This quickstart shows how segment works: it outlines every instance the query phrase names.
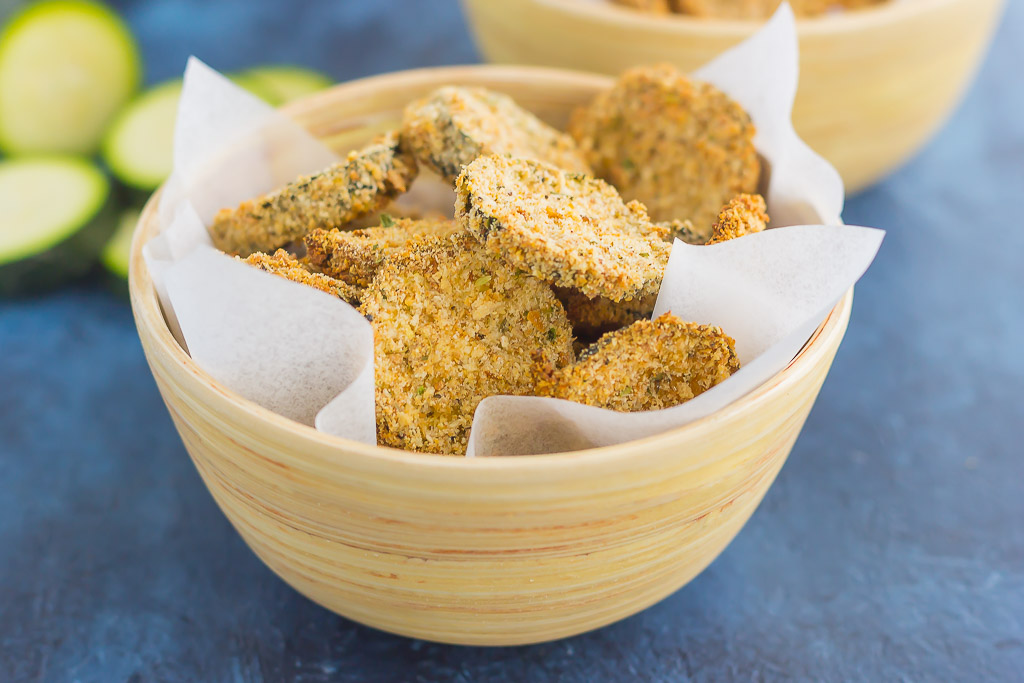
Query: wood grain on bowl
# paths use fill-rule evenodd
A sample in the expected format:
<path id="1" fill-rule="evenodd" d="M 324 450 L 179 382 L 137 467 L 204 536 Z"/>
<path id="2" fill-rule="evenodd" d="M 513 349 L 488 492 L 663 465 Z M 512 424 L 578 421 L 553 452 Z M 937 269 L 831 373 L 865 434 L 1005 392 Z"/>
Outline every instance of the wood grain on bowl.
<path id="1" fill-rule="evenodd" d="M 895 169 L 926 143 L 950 115 L 972 79 L 992 37 L 1005 0 L 901 0 L 870 9 L 800 21 L 801 79 L 794 111 L 794 125 L 803 139 L 838 168 L 850 193 L 863 188 Z M 706 19 L 679 15 L 654 15 L 596 0 L 462 0 L 479 49 L 489 62 L 531 64 L 616 74 L 634 65 L 668 61 L 689 72 L 755 33 L 757 22 Z"/>
<path id="2" fill-rule="evenodd" d="M 212 379 L 188 357 L 169 332 L 140 249 L 158 230 L 155 198 L 144 211 L 132 246 L 130 286 L 133 309 L 147 361 L 187 450 L 220 508 L 258 556 L 293 587 L 338 614 L 390 632 L 448 643 L 507 645 L 544 641 L 584 632 L 635 614 L 686 584 L 720 553 L 752 514 L 786 459 L 815 400 L 847 327 L 852 301 L 852 290 L 835 308 L 789 367 L 756 391 L 713 416 L 657 436 L 619 446 L 553 455 L 465 459 L 441 457 L 370 446 L 323 434 L 252 404 Z M 447 83 L 482 85 L 510 93 L 519 103 L 557 125 L 563 125 L 571 109 L 609 82 L 605 77 L 531 68 L 456 67 L 391 74 L 342 85 L 292 106 L 288 112 L 342 152 L 399 121 L 403 105 L 418 94 Z"/>

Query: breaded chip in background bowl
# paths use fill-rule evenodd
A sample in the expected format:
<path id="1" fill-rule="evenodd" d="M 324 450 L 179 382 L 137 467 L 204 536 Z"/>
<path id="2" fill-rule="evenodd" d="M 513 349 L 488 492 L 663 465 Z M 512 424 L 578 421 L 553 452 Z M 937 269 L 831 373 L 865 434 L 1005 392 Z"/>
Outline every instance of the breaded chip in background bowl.
<path id="1" fill-rule="evenodd" d="M 1005 0 L 889 0 L 865 9 L 798 20 L 801 78 L 793 115 L 796 130 L 805 141 L 839 170 L 849 192 L 855 192 L 878 180 L 914 155 L 949 117 L 969 85 L 989 45 L 1002 12 Z M 541 65 L 617 75 L 631 66 L 668 61 L 688 73 L 755 33 L 763 22 L 651 13 L 615 4 L 610 0 L 463 0 L 466 15 L 481 54 L 490 62 Z"/>

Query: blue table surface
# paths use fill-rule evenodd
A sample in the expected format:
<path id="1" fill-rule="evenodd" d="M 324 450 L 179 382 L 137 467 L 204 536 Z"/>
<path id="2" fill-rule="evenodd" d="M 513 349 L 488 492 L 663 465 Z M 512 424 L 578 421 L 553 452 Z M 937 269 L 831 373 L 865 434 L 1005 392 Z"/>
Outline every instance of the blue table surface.
<path id="1" fill-rule="evenodd" d="M 147 369 L 127 304 L 94 280 L 31 300 L 0 301 L 0 681 L 411 681 L 786 680 L 1021 680 L 1024 675 L 1024 274 L 1024 87 L 1024 3 L 1011 2 L 998 38 L 966 102 L 932 144 L 888 180 L 848 200 L 846 221 L 889 230 L 879 257 L 858 288 L 850 330 L 793 454 L 756 514 L 728 549 L 698 578 L 654 608 L 596 632 L 550 644 L 496 650 L 446 646 L 384 634 L 331 614 L 293 591 L 257 560 L 217 509 L 184 451 Z M 290 61 L 324 68 L 339 80 L 402 68 L 478 60 L 457 3 L 405 2 L 139 0 L 119 3 L 142 42 L 150 81 L 177 75 L 191 52 L 224 71 L 263 61 Z"/>

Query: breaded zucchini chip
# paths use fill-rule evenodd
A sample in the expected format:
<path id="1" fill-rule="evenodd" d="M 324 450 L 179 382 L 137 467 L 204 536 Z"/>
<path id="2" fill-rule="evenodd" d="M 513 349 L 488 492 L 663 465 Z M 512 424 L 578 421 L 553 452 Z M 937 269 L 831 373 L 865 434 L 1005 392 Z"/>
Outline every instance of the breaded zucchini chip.
<path id="1" fill-rule="evenodd" d="M 663 409 L 685 402 L 726 379 L 740 368 L 734 340 L 717 327 L 685 322 L 667 312 L 653 321 L 639 321 L 618 331 L 607 334 L 583 352 L 575 364 L 554 372 L 537 387 L 539 394 L 624 412 L 630 412 Z"/>
<path id="2" fill-rule="evenodd" d="M 612 0 L 613 3 L 638 10 L 658 14 L 668 14 L 671 10 L 670 0 Z"/>
<path id="3" fill-rule="evenodd" d="M 696 16 L 710 18 L 753 20 L 769 18 L 778 8 L 782 0 L 672 0 L 675 11 Z M 796 16 L 801 17 L 819 16 L 833 9 L 859 9 L 880 4 L 889 0 L 789 0 Z"/>
<path id="4" fill-rule="evenodd" d="M 616 302 L 604 297 L 588 297 L 576 289 L 554 287 L 555 294 L 563 304 L 576 336 L 591 339 L 642 319 L 649 319 L 657 300 L 657 292 L 637 299 Z M 688 244 L 703 245 L 706 241 L 693 230 L 692 224 L 688 221 L 673 220 L 657 223 L 657 228 L 663 231 L 663 239 L 671 244 L 677 238 Z"/>
<path id="5" fill-rule="evenodd" d="M 712 237 L 707 243 L 708 245 L 726 241 L 749 234 L 760 232 L 766 229 L 769 220 L 764 199 L 761 195 L 742 194 L 734 198 L 722 209 L 714 226 Z"/>
<path id="6" fill-rule="evenodd" d="M 755 128 L 748 114 L 737 103 L 713 85 L 692 80 L 668 64 L 635 68 L 625 72 L 612 88 L 598 95 L 590 105 L 575 112 L 568 128 L 596 174 L 616 186 L 625 199 L 642 201 L 654 221 L 689 220 L 698 235 L 706 241 L 719 208 L 736 194 L 756 192 L 761 166 L 753 143 Z"/>
<path id="7" fill-rule="evenodd" d="M 697 233 L 692 224 L 689 220 L 677 220 L 659 222 L 657 225 L 666 232 L 664 239 L 670 243 L 677 239 L 692 245 L 704 245 L 708 239 Z"/>
<path id="8" fill-rule="evenodd" d="M 575 336 L 591 339 L 643 319 L 649 319 L 657 300 L 657 293 L 648 295 L 635 300 L 614 302 L 604 297 L 590 298 L 577 290 L 557 287 L 553 290 L 563 305 Z"/>
<path id="9" fill-rule="evenodd" d="M 676 12 L 704 18 L 712 18 L 742 20 L 764 19 L 770 17 L 780 4 L 782 0 L 672 0 Z M 797 16 L 813 16 L 823 13 L 830 3 L 826 0 L 791 0 L 790 4 Z"/>
<path id="10" fill-rule="evenodd" d="M 360 309 L 374 327 L 376 396 L 378 440 L 381 444 L 417 451 L 453 455 L 464 455 L 474 412 L 481 399 L 494 394 L 532 395 L 542 367 L 563 367 L 573 359 L 571 330 L 562 307 L 548 285 L 524 273 L 518 273 L 487 252 L 470 235 L 462 234 L 446 238 L 429 238 L 413 241 L 405 252 L 384 261 L 366 292 Z"/>
<path id="11" fill-rule="evenodd" d="M 623 327 L 636 321 L 649 318 L 656 304 L 658 294 L 653 294 L 631 301 L 615 302 L 603 297 L 590 298 L 576 290 L 556 287 L 554 291 L 564 307 L 576 337 L 594 337 Z M 734 198 L 721 211 L 713 229 L 713 234 L 706 244 L 713 244 L 764 230 L 769 219 L 763 196 L 743 194 Z M 659 224 L 668 229 L 667 240 L 680 239 L 689 244 L 701 245 L 705 243 L 693 230 L 689 221 L 676 221 Z"/>
<path id="12" fill-rule="evenodd" d="M 460 229 L 454 221 L 449 219 L 438 219 L 416 220 L 405 218 L 385 218 L 380 226 L 350 231 L 335 229 L 329 230 L 317 229 L 307 235 L 304 241 L 309 261 L 328 275 L 361 287 L 368 286 L 384 259 L 402 251 L 411 240 L 428 236 L 445 237 L 452 235 Z"/>
<path id="13" fill-rule="evenodd" d="M 650 221 L 643 206 L 635 201 L 627 205 L 611 185 L 597 179 L 563 170 L 542 162 L 488 155 L 469 164 L 457 180 L 456 220 L 496 254 L 516 269 L 523 270 L 557 286 L 574 288 L 591 297 L 601 296 L 617 301 L 639 298 L 658 291 L 671 246 L 662 240 L 664 231 Z"/>
<path id="14" fill-rule="evenodd" d="M 592 337 L 618 329 L 635 321 L 649 318 L 654 309 L 658 294 L 653 294 L 631 301 L 615 302 L 603 297 L 590 298 L 576 290 L 556 287 L 554 291 L 564 307 L 576 337 Z M 736 197 L 722 209 L 714 226 L 711 239 L 706 242 L 710 245 L 765 230 L 769 219 L 763 196 L 743 194 Z M 693 230 L 690 221 L 675 221 L 659 224 L 669 230 L 666 238 L 670 241 L 677 238 L 689 244 L 700 245 L 705 243 Z"/>
<path id="15" fill-rule="evenodd" d="M 338 227 L 353 219 L 378 209 L 397 195 L 405 191 L 415 177 L 417 169 L 413 156 L 400 148 L 397 131 L 380 137 L 363 148 L 349 153 L 346 159 L 315 175 L 301 178 L 263 197 L 246 201 L 233 209 L 223 209 L 215 216 L 210 232 L 215 245 L 224 252 L 245 256 L 257 251 L 268 251 L 302 238 L 313 229 Z"/>
<path id="16" fill-rule="evenodd" d="M 408 106 L 404 113 L 402 133 L 403 144 L 411 150 L 419 162 L 453 183 L 463 168 L 479 156 L 490 154 L 542 160 L 570 171 L 589 173 L 589 168 L 570 136 L 549 126 L 531 113 L 521 108 L 507 95 L 481 88 L 445 86 Z"/>
<path id="17" fill-rule="evenodd" d="M 260 252 L 254 253 L 242 260 L 246 263 L 262 270 L 279 276 L 314 288 L 353 304 L 357 305 L 361 297 L 361 290 L 345 282 L 333 278 L 327 275 L 313 271 L 310 267 L 283 249 L 279 249 L 271 255 Z"/>

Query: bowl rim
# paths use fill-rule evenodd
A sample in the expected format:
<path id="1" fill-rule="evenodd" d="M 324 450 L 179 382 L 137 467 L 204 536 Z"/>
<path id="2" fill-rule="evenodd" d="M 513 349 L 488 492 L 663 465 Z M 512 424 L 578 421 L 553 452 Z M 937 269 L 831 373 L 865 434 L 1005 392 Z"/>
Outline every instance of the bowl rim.
<path id="1" fill-rule="evenodd" d="M 619 25 L 624 24 L 656 33 L 739 39 L 747 37 L 766 20 L 741 20 L 694 17 L 682 14 L 658 15 L 614 4 L 608 0 L 523 0 L 571 15 L 583 16 L 594 22 Z M 829 36 L 850 31 L 869 30 L 874 26 L 905 21 L 944 6 L 960 3 L 965 0 L 891 0 L 878 6 L 848 12 L 828 14 L 819 17 L 801 18 L 797 19 L 798 33 L 802 36 Z"/>
<path id="2" fill-rule="evenodd" d="M 575 451 L 522 456 L 452 457 L 368 444 L 325 433 L 274 412 L 238 394 L 217 381 L 198 365 L 178 343 L 171 332 L 162 311 L 157 292 L 142 253 L 144 243 L 155 234 L 162 185 L 146 202 L 135 229 L 131 246 L 128 281 L 131 304 L 137 328 L 148 331 L 153 347 L 149 351 L 167 358 L 186 372 L 177 379 L 193 384 L 192 395 L 197 385 L 203 385 L 239 411 L 281 433 L 288 433 L 292 447 L 314 459 L 318 450 L 330 450 L 329 466 L 344 457 L 361 457 L 385 463 L 397 463 L 431 469 L 531 471 L 541 468 L 564 467 L 576 469 L 583 465 L 599 465 L 634 457 L 672 441 L 699 440 L 729 416 L 744 411 L 755 411 L 777 393 L 783 392 L 818 367 L 821 357 L 840 344 L 850 317 L 854 287 L 850 288 L 833 308 L 790 363 L 781 371 L 754 390 L 715 413 L 682 426 L 629 442 Z M 357 93 L 376 84 L 402 85 L 410 76 L 420 83 L 427 81 L 448 82 L 466 75 L 502 81 L 514 80 L 515 75 L 541 76 L 550 81 L 564 80 L 599 82 L 608 78 L 586 72 L 542 67 L 524 67 L 501 65 L 469 65 L 450 67 L 431 67 L 381 74 L 338 84 L 327 90 L 286 106 L 281 110 L 293 116 L 304 109 L 310 109 L 326 93 Z"/>

